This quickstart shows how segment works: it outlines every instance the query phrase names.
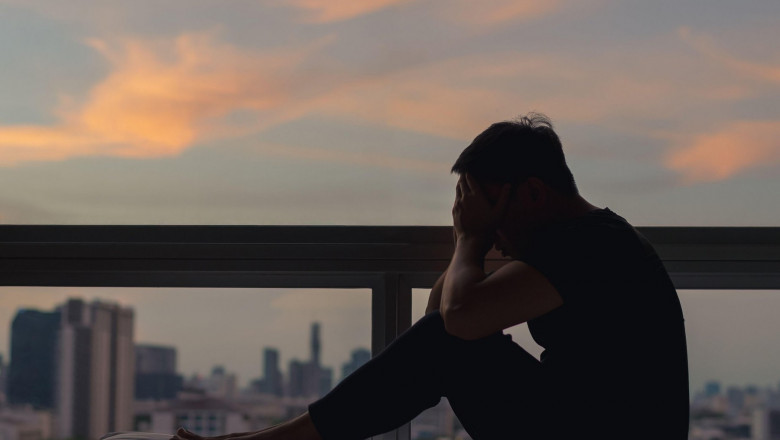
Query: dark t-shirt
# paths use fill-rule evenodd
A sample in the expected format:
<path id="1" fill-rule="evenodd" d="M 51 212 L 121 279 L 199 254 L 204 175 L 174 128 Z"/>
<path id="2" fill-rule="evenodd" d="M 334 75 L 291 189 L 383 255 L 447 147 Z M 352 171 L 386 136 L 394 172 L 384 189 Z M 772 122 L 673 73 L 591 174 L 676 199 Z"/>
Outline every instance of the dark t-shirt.
<path id="1" fill-rule="evenodd" d="M 608 209 L 598 209 L 578 218 L 550 226 L 536 234 L 522 260 L 541 272 L 555 287 L 563 299 L 564 305 L 527 323 L 534 340 L 545 349 L 540 360 L 556 386 L 554 392 L 562 411 L 580 416 L 575 423 L 593 423 L 600 427 L 593 433 L 621 432 L 628 438 L 648 438 L 683 439 L 687 437 L 689 400 L 686 340 L 681 306 L 673 285 L 661 261 L 648 241 L 624 219 Z"/>

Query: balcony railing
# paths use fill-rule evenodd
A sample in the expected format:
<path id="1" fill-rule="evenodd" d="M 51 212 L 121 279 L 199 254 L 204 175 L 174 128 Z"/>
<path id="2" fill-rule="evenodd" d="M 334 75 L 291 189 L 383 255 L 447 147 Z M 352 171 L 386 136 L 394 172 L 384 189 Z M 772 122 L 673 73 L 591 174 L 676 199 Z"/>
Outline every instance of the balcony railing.
<path id="1" fill-rule="evenodd" d="M 370 288 L 372 292 L 372 350 L 376 354 L 411 324 L 412 288 L 430 288 L 448 264 L 453 251 L 452 228 L 433 226 L 387 227 L 359 226 L 62 226 L 0 225 L 0 286 L 157 287 Z M 655 246 L 678 289 L 780 289 L 780 227 L 646 227 L 639 229 Z M 487 255 L 486 270 L 494 270 L 509 261 L 492 251 Z M 409 427 L 390 434 L 385 438 L 409 439 Z"/>

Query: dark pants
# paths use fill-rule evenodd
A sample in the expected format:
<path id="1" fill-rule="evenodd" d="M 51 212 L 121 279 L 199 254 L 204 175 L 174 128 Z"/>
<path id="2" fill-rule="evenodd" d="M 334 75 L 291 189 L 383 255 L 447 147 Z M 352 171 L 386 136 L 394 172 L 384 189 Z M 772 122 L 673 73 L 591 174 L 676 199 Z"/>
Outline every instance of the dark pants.
<path id="1" fill-rule="evenodd" d="M 309 407 L 310 415 L 318 431 L 325 440 L 362 439 L 394 429 L 410 421 L 424 410 L 437 404 L 441 397 L 447 397 L 455 413 L 469 434 L 476 440 L 516 438 L 531 439 L 557 437 L 549 420 L 554 410 L 549 380 L 540 362 L 511 340 L 511 336 L 498 334 L 474 341 L 465 341 L 446 333 L 440 313 L 434 312 L 425 316 L 377 356 L 344 380 L 326 396 Z"/>

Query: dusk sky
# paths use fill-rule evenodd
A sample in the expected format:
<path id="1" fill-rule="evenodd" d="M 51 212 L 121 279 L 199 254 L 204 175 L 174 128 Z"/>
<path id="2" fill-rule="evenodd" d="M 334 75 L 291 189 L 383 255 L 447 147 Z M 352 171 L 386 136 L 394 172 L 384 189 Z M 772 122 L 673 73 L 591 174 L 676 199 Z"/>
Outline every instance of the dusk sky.
<path id="1" fill-rule="evenodd" d="M 536 110 L 552 117 L 582 194 L 595 205 L 608 207 L 638 226 L 778 226 L 780 207 L 780 1 L 668 0 L 651 1 L 585 0 L 216 0 L 118 1 L 0 0 L 0 222 L 10 224 L 205 224 L 450 225 L 455 178 L 448 170 L 462 149 L 488 124 Z M 745 325 L 736 323 L 724 330 L 715 317 L 730 310 L 780 310 L 774 295 L 757 293 L 742 296 L 732 292 L 741 302 L 710 311 L 720 300 L 691 299 L 685 314 L 710 316 L 714 341 Z M 24 301 L 52 305 L 41 290 L 2 288 L 0 319 L 4 320 Z M 317 313 L 289 298 L 288 325 L 304 328 L 304 347 L 309 323 Z M 138 331 L 144 337 L 177 344 L 160 321 Z M 210 301 L 193 296 L 186 307 L 200 317 Z M 0 320 L 0 353 L 6 353 L 7 327 Z M 119 301 L 146 311 L 138 294 Z M 350 312 L 348 319 L 363 323 L 366 316 Z M 780 379 L 780 359 L 769 361 Z M 209 361 L 203 358 L 197 369 L 203 373 Z M 84 298 L 101 296 L 91 289 Z"/>

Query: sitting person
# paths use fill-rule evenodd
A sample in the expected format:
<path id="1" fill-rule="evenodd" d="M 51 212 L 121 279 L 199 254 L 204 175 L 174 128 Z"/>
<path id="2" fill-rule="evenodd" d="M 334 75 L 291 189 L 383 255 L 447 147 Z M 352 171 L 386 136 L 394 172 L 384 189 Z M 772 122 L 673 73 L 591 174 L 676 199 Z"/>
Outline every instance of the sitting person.
<path id="1" fill-rule="evenodd" d="M 547 117 L 533 113 L 514 121 L 497 123 L 485 130 L 463 151 L 451 170 L 460 175 L 452 211 L 456 244 L 449 266 L 431 289 L 426 315 L 373 359 L 351 375 L 299 417 L 266 430 L 218 437 L 245 440 L 293 439 L 358 440 L 397 428 L 446 397 L 466 431 L 476 440 L 516 438 L 541 439 L 687 439 L 689 413 L 687 355 L 682 311 L 674 286 L 653 247 L 626 220 L 610 210 L 589 204 L 579 193 L 563 155 L 562 146 Z M 501 331 L 527 321 L 532 337 L 545 349 L 538 361 Z M 484 272 L 484 256 L 493 246 L 512 260 L 489 275 Z M 180 428 L 174 440 L 203 440 L 200 436 Z"/>

